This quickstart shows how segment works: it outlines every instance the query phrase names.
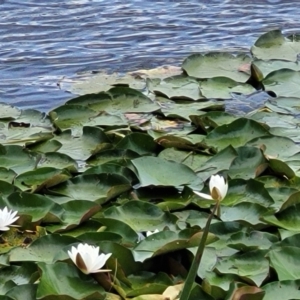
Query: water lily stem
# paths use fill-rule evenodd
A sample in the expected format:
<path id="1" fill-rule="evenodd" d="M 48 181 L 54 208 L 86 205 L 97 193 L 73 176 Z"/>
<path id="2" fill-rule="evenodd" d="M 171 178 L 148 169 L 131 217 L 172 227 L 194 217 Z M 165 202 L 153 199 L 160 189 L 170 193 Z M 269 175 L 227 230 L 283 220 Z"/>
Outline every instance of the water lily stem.
<path id="1" fill-rule="evenodd" d="M 192 264 L 187 277 L 182 291 L 180 295 L 180 300 L 188 300 L 189 297 L 194 283 L 201 260 L 204 250 L 209 231 L 210 224 L 215 213 L 219 206 L 220 202 L 218 201 L 217 201 L 212 211 L 207 220 L 206 225 L 204 229 L 203 234 L 201 239 L 195 256 L 194 257 Z"/>

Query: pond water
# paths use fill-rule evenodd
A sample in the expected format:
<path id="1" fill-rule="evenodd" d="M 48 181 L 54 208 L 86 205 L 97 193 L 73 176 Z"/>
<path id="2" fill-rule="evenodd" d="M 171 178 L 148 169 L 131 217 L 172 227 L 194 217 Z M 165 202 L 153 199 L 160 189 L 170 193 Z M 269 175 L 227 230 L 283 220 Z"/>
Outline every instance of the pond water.
<path id="1" fill-rule="evenodd" d="M 193 52 L 203 52 L 214 49 L 235 50 L 247 50 L 261 34 L 271 29 L 280 28 L 285 33 L 300 32 L 300 5 L 298 0 L 254 0 L 250 1 L 238 0 L 188 0 L 184 1 L 170 0 L 134 0 L 130 1 L 114 0 L 109 1 L 97 0 L 0 0 L 0 101 L 12 104 L 22 108 L 34 108 L 45 111 L 61 104 L 73 96 L 59 89 L 57 83 L 64 77 L 70 77 L 79 72 L 101 70 L 122 72 L 155 67 L 168 64 L 179 65 L 185 57 Z"/>

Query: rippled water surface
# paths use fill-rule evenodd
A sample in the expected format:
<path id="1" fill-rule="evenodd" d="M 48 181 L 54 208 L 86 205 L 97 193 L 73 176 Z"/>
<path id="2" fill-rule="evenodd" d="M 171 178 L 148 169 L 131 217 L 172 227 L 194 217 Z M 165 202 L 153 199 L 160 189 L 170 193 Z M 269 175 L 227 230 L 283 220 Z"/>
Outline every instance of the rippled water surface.
<path id="1" fill-rule="evenodd" d="M 134 0 L 130 1 L 114 0 L 109 1 L 95 0 L 41 0 L 37 1 L 31 0 L 0 0 L 0 100 L 23 108 L 30 107 L 46 111 L 66 101 L 71 95 L 58 89 L 57 82 L 65 76 L 68 77 L 83 71 L 101 70 L 125 72 L 143 68 L 150 68 L 165 64 L 179 65 L 186 56 L 193 52 L 200 52 L 212 49 L 230 49 L 234 48 L 249 49 L 259 35 L 274 28 L 280 28 L 285 33 L 300 32 L 300 4 L 298 0 L 287 1 L 283 0 L 255 0 L 251 1 L 239 0 L 190 0 L 182 1 Z"/>

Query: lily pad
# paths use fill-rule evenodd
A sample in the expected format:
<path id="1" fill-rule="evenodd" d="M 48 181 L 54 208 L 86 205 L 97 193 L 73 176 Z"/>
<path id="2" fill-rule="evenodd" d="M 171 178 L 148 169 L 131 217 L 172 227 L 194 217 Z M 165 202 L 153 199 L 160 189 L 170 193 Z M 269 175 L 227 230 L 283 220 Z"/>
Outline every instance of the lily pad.
<path id="1" fill-rule="evenodd" d="M 298 53 L 300 53 L 300 44 L 297 38 L 293 36 L 286 38 L 283 35 L 280 30 L 274 30 L 266 33 L 260 36 L 251 49 L 252 54 L 259 59 L 263 59 L 267 60 L 272 59 L 279 59 L 296 62 Z"/>
<path id="2" fill-rule="evenodd" d="M 188 75 L 201 79 L 212 78 L 219 76 L 226 77 L 236 81 L 245 83 L 249 79 L 249 75 L 246 74 L 239 71 L 240 66 L 251 62 L 251 58 L 247 55 L 243 54 L 233 55 L 227 52 L 211 52 L 213 53 L 201 54 L 193 54 L 186 58 L 182 64 L 182 68 L 186 71 Z"/>
<path id="3" fill-rule="evenodd" d="M 181 99 L 194 100 L 198 100 L 203 98 L 200 91 L 199 84 L 196 79 L 182 75 L 171 77 L 162 80 L 160 79 L 147 79 L 147 86 L 150 91 L 158 95 L 163 95 L 171 99 Z"/>

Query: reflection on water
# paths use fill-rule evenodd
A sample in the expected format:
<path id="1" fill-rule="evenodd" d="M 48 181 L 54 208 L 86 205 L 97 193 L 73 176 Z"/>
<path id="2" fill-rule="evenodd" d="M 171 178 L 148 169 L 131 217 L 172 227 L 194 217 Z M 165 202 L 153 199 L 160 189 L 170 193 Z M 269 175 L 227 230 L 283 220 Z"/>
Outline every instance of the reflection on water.
<path id="1" fill-rule="evenodd" d="M 230 50 L 235 49 L 247 50 L 259 35 L 271 29 L 280 28 L 286 33 L 300 31 L 299 17 L 300 7 L 298 0 L 255 0 L 251 1 L 239 0 L 189 0 L 184 1 L 134 0 L 130 1 L 114 0 L 110 1 L 96 0 L 43 0 L 39 1 L 31 0 L 0 0 L 0 69 L 1 73 L 0 90 L 0 100 L 22 107 L 33 107 L 42 110 L 47 110 L 64 102 L 70 95 L 58 89 L 56 83 L 64 76 L 71 76 L 78 72 L 93 70 L 126 71 L 144 68 L 150 68 L 165 64 L 179 65 L 184 57 L 193 52 L 200 52 L 216 49 Z"/>

